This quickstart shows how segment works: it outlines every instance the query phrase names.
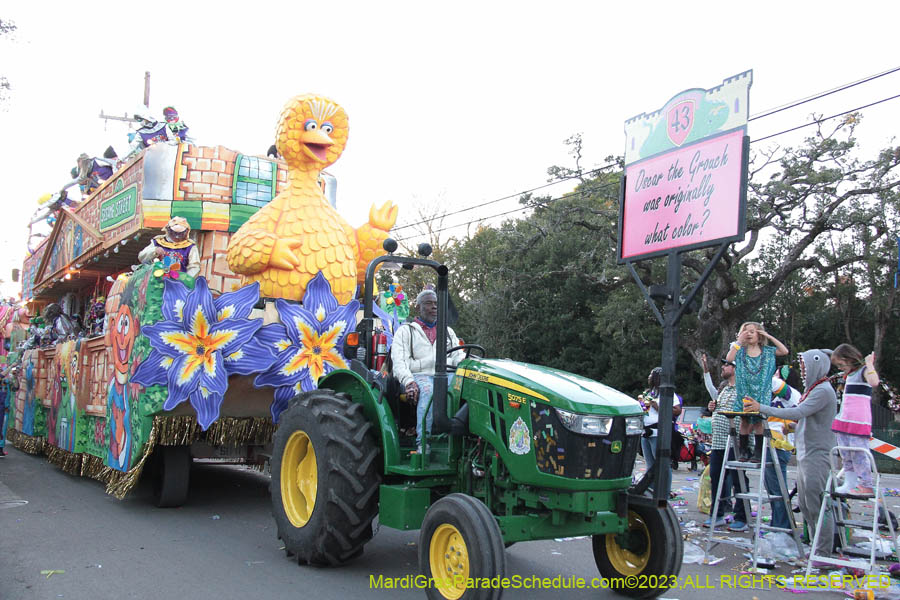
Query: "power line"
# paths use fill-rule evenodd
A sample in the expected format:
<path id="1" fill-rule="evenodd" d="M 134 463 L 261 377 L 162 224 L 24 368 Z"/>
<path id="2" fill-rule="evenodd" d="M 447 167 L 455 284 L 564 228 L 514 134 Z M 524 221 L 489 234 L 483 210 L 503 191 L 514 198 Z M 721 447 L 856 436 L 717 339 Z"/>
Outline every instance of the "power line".
<path id="1" fill-rule="evenodd" d="M 615 163 L 611 163 L 588 171 L 583 171 L 542 185 L 478 204 L 442 215 L 442 218 L 465 212 L 488 205 L 514 198 L 570 180 L 583 177 L 598 172 L 615 165 Z M 393 229 L 395 231 L 430 222 L 432 219 L 426 219 L 421 221 L 400 226 Z"/>
<path id="2" fill-rule="evenodd" d="M 431 233 L 439 233 L 443 231 L 466 226 L 486 220 L 522 211 L 530 210 L 532 207 L 525 206 L 471 220 L 467 222 L 451 225 L 432 231 Z M 620 182 L 608 182 L 592 188 L 573 191 L 558 197 L 548 199 L 546 204 L 548 204 L 576 196 L 582 196 L 589 192 L 596 192 L 611 187 L 617 187 Z M 396 239 L 399 242 L 412 238 L 410 237 Z"/>
<path id="3" fill-rule="evenodd" d="M 816 120 L 760 138 L 751 140 L 751 144 L 792 132 L 809 126 L 865 109 L 900 97 L 899 94 L 887 98 Z M 514 194 L 464 209 L 441 215 L 440 218 L 463 212 L 503 200 L 513 198 L 525 193 L 546 187 L 565 180 L 572 179 L 614 166 L 615 162 L 602 167 L 565 178 L 518 194 Z M 443 227 L 432 232 L 437 233 L 447 230 L 470 225 L 475 223 L 521 211 L 528 210 L 528 206 L 515 209 L 483 217 L 454 225 Z M 754 118 L 760 118 L 803 103 L 816 98 L 810 98 L 781 108 Z M 842 89 L 900 70 L 899 68 L 849 84 Z M 551 198 L 547 204 L 570 197 L 576 194 L 583 194 L 586 190 L 568 193 L 556 198 Z M 394 231 L 401 229 L 434 221 L 436 217 L 394 229 Z M 818 97 L 824 96 L 834 92 L 827 92 Z M 403 241 L 410 238 L 401 238 L 397 241 Z M 611 184 L 604 184 L 600 189 Z"/>
<path id="4" fill-rule="evenodd" d="M 800 129 L 829 120 L 868 108 L 900 97 L 900 94 L 852 109 L 824 118 L 815 120 L 805 124 L 801 125 L 773 134 L 750 141 L 752 143 L 761 141 Z"/>
<path id="5" fill-rule="evenodd" d="M 749 117 L 748 121 L 757 120 L 824 97 L 885 76 L 900 71 L 900 67 L 896 67 L 825 91 L 766 110 Z M 611 163 L 588 171 L 584 171 L 535 187 L 441 215 L 441 218 L 462 213 L 516 197 L 555 185 L 562 182 L 592 174 L 615 165 L 615 163 Z M 393 231 L 397 231 L 431 222 L 434 218 L 395 227 Z M 499 216 L 520 210 L 510 211 L 493 216 Z M 760 141 L 768 138 L 760 138 Z"/>
<path id="6" fill-rule="evenodd" d="M 766 117 L 783 111 L 827 96 L 879 78 L 896 72 L 900 71 L 900 67 L 896 67 L 886 71 L 846 84 L 831 89 L 799 100 L 790 102 L 780 106 L 765 110 L 755 115 L 751 115 L 748 120 L 751 121 Z"/>

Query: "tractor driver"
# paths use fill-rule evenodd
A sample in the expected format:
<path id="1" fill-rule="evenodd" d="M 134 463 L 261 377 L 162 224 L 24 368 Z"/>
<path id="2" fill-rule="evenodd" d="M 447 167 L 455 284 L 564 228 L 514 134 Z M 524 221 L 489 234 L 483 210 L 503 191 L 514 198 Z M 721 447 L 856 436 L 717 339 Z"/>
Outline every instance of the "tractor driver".
<path id="1" fill-rule="evenodd" d="M 407 399 L 417 404 L 416 431 L 416 444 L 420 452 L 427 452 L 427 448 L 423 448 L 421 426 L 428 405 L 426 428 L 431 431 L 433 410 L 429 402 L 433 393 L 434 369 L 438 347 L 436 343 L 437 333 L 436 327 L 438 306 L 436 292 L 431 289 L 425 289 L 417 296 L 415 304 L 417 316 L 415 320 L 402 325 L 396 332 L 391 349 L 391 357 L 394 375 L 404 387 Z M 444 351 L 460 344 L 455 332 L 448 326 L 446 345 L 439 351 Z M 447 357 L 447 366 L 456 366 L 466 355 L 462 350 L 457 350 Z M 453 374 L 448 375 L 448 386 L 452 382 Z"/>

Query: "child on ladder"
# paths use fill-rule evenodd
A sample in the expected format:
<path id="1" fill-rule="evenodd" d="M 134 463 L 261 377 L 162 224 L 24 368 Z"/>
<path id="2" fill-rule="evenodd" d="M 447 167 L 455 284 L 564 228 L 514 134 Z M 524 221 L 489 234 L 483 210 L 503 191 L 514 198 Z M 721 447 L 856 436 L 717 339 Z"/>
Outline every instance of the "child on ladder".
<path id="1" fill-rule="evenodd" d="M 837 445 L 858 448 L 862 451 L 840 451 L 844 472 L 844 483 L 834 490 L 838 493 L 865 496 L 870 496 L 874 494 L 872 475 L 866 454 L 872 427 L 871 401 L 872 389 L 881 382 L 874 366 L 875 357 L 873 352 L 864 358 L 859 350 L 850 344 L 841 344 L 833 351 L 831 359 L 833 365 L 844 372 L 844 385 L 843 400 L 839 412 L 832 425 L 837 441 Z"/>
<path id="2" fill-rule="evenodd" d="M 788 355 L 788 349 L 778 340 L 766 332 L 762 324 L 755 322 L 746 322 L 740 328 L 737 341 L 732 342 L 725 360 L 736 364 L 736 398 L 733 410 L 743 411 L 745 398 L 766 406 L 771 405 L 772 391 L 772 379 L 776 371 L 775 357 Z M 741 421 L 738 454 L 739 460 L 760 463 L 762 448 L 764 441 L 762 420 L 758 417 L 750 417 Z M 751 427 L 755 436 L 755 445 L 752 456 L 749 449 L 749 436 Z M 768 346 L 770 340 L 775 347 Z"/>

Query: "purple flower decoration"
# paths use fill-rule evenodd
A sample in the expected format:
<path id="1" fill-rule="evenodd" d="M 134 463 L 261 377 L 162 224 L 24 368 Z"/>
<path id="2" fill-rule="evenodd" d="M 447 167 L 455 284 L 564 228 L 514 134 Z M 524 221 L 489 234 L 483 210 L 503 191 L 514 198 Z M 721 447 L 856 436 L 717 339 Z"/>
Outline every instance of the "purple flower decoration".
<path id="1" fill-rule="evenodd" d="M 180 282 L 167 278 L 164 282 L 162 321 L 143 327 L 142 332 L 148 339 L 153 350 L 132 377 L 132 381 L 145 386 L 165 383 L 168 389 L 168 397 L 162 408 L 169 411 L 186 399 L 196 409 L 198 422 L 204 431 L 217 419 L 224 394 L 227 389 L 229 370 L 226 364 L 226 358 L 240 353 L 262 326 L 262 320 L 246 318 L 258 300 L 259 286 L 255 284 L 221 296 L 214 301 L 204 278 L 196 279 L 194 290 L 190 291 Z M 244 362 L 232 361 L 245 368 Z"/>
<path id="2" fill-rule="evenodd" d="M 320 272 L 308 283 L 302 306 L 278 299 L 274 302 L 282 324 L 267 326 L 255 339 L 265 347 L 275 352 L 276 356 L 273 364 L 255 379 L 256 387 L 270 386 L 275 387 L 275 399 L 271 408 L 273 419 L 276 423 L 291 398 L 300 392 L 314 389 L 321 376 L 337 368 L 347 368 L 347 364 L 340 354 L 344 336 L 355 327 L 359 302 L 353 299 L 345 305 L 340 305 L 332 293 L 330 284 Z"/>

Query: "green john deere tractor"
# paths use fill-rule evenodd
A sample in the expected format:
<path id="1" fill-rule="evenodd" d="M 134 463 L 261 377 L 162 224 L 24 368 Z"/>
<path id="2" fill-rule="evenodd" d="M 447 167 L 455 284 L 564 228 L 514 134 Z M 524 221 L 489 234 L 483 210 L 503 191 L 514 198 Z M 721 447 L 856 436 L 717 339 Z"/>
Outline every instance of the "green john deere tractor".
<path id="1" fill-rule="evenodd" d="M 608 587 L 633 598 L 657 597 L 679 571 L 682 560 L 682 541 L 677 517 L 666 502 L 629 492 L 633 467 L 643 431 L 641 406 L 633 399 L 598 382 L 566 372 L 507 360 L 486 358 L 484 349 L 472 343 L 460 346 L 467 358 L 448 370 L 446 354 L 437 353 L 433 401 L 434 415 L 427 454 L 419 451 L 404 416 L 398 381 L 373 369 L 378 354 L 376 320 L 372 310 L 375 267 L 388 261 L 410 268 L 431 268 L 437 273 L 438 340 L 447 339 L 448 267 L 426 258 L 393 256 L 397 243 L 385 241 L 389 254 L 375 259 L 367 268 L 364 314 L 356 333 L 357 346 L 344 345 L 352 368 L 333 371 L 319 381 L 319 389 L 296 396 L 283 414 L 275 437 L 272 461 L 272 501 L 279 534 L 288 555 L 305 564 L 336 566 L 360 555 L 373 534 L 373 520 L 377 515 L 381 526 L 419 531 L 419 571 L 436 582 L 426 593 L 433 598 L 498 598 L 502 589 L 468 587 L 465 582 L 505 576 L 505 546 L 522 541 L 591 535 L 595 562 Z M 455 373 L 448 390 L 448 371 Z"/>

